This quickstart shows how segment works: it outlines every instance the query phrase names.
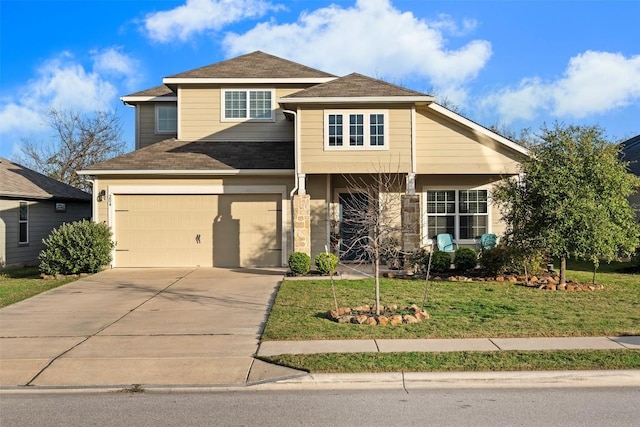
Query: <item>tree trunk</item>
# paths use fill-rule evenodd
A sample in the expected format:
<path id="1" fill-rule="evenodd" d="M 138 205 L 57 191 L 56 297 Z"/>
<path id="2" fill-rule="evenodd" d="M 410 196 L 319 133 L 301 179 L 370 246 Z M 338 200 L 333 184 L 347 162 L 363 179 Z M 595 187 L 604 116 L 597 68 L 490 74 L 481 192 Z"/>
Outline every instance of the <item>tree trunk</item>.
<path id="1" fill-rule="evenodd" d="M 559 284 L 564 285 L 566 284 L 566 256 L 562 256 L 560 259 L 560 275 Z"/>
<path id="2" fill-rule="evenodd" d="M 379 264 L 380 260 L 375 258 L 374 262 L 375 276 L 375 299 L 376 311 L 376 315 L 380 316 L 380 269 Z"/>

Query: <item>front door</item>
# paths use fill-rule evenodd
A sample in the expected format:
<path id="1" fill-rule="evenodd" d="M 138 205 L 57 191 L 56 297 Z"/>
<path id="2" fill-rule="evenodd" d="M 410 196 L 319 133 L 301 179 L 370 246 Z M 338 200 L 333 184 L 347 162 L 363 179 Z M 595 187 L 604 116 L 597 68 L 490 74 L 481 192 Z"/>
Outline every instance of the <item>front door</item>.
<path id="1" fill-rule="evenodd" d="M 345 260 L 356 260 L 363 261 L 369 259 L 363 247 L 367 242 L 369 224 L 367 224 L 367 217 L 366 213 L 369 208 L 369 194 L 361 192 L 354 192 L 350 193 L 339 193 L 339 199 L 341 215 L 340 226 L 340 259 Z"/>

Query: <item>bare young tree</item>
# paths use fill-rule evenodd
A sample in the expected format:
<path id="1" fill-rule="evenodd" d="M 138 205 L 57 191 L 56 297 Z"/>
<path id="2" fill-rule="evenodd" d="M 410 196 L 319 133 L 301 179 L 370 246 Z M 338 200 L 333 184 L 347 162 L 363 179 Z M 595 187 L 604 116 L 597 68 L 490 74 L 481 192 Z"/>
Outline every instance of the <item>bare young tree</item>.
<path id="1" fill-rule="evenodd" d="M 124 152 L 125 142 L 121 139 L 122 129 L 119 116 L 114 112 L 98 111 L 92 114 L 86 115 L 73 111 L 52 108 L 43 113 L 43 120 L 54 131 L 55 135 L 50 142 L 37 143 L 33 141 L 26 141 L 22 149 L 22 153 L 18 161 L 26 166 L 52 178 L 87 191 L 91 190 L 90 186 L 84 177 L 77 175 L 76 171 L 98 162 L 107 160 Z"/>
<path id="2" fill-rule="evenodd" d="M 399 248 L 402 229 L 401 211 L 401 198 L 405 185 L 405 175 L 397 172 L 385 172 L 380 170 L 370 175 L 356 176 L 345 176 L 348 186 L 348 191 L 341 201 L 342 207 L 341 239 L 340 252 L 341 258 L 350 259 L 358 263 L 371 263 L 374 269 L 376 314 L 380 315 L 380 264 L 386 258 L 396 255 Z"/>

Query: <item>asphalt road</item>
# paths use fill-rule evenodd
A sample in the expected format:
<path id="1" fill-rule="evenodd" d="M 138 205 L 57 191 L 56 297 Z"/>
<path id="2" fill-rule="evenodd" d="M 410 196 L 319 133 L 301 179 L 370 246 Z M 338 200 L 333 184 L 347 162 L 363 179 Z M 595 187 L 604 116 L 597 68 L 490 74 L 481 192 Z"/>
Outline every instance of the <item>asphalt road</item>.
<path id="1" fill-rule="evenodd" d="M 554 388 L 550 389 L 478 389 L 402 391 L 394 390 L 342 391 L 269 391 L 154 393 L 96 393 L 76 394 L 58 393 L 38 394 L 0 394 L 0 423 L 3 427 L 22 426 L 319 426 L 389 426 L 412 425 L 455 426 L 564 426 L 637 426 L 640 415 L 640 388 Z"/>

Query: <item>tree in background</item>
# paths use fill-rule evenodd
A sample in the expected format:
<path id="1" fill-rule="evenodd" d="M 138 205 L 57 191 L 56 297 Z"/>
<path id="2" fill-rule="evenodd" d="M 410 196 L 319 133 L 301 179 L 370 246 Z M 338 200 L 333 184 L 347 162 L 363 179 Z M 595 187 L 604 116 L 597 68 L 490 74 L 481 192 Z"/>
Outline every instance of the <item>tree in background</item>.
<path id="1" fill-rule="evenodd" d="M 538 143 L 530 147 L 532 155 L 521 163 L 521 174 L 519 178 L 504 180 L 494 190 L 493 199 L 500 209 L 507 226 L 506 235 L 507 242 L 531 249 L 545 249 L 551 256 L 560 258 L 560 283 L 566 283 L 566 259 L 570 257 L 591 260 L 596 268 L 601 260 L 610 261 L 619 256 L 633 253 L 638 245 L 639 231 L 634 212 L 627 199 L 640 187 L 640 179 L 627 171 L 627 165 L 619 160 L 619 147 L 606 140 L 602 129 L 596 126 L 566 126 L 556 123 L 552 128 L 542 127 Z"/>
<path id="2" fill-rule="evenodd" d="M 85 115 L 72 111 L 52 108 L 43 113 L 43 121 L 54 130 L 55 135 L 50 142 L 36 143 L 32 141 L 25 142 L 19 162 L 49 177 L 87 191 L 91 190 L 89 183 L 75 172 L 91 165 L 124 153 L 125 142 L 121 139 L 122 128 L 119 116 L 114 112 L 98 111 L 89 115 Z"/>

